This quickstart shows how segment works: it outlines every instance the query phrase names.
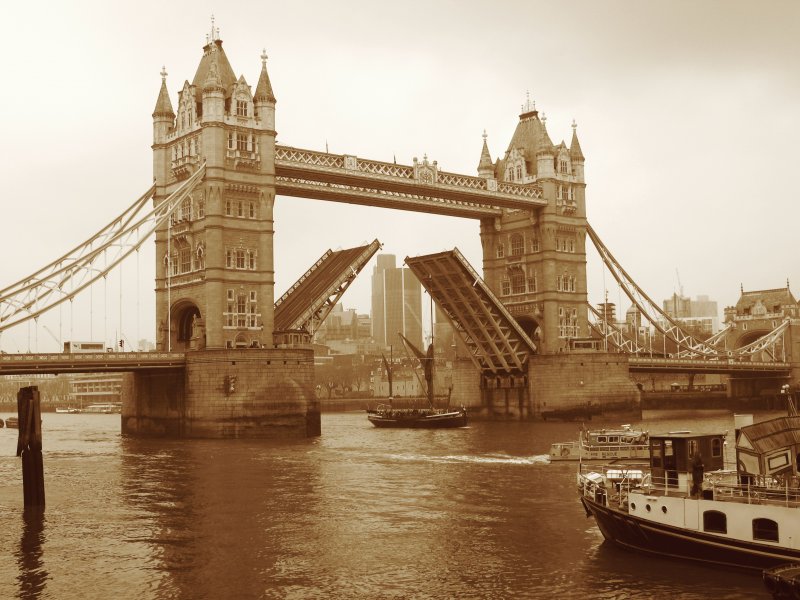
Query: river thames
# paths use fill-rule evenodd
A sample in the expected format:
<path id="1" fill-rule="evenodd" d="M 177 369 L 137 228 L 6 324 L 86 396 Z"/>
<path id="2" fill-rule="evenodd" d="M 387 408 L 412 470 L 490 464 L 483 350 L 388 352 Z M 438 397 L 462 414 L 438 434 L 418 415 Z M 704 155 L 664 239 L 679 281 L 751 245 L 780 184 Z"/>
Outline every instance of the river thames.
<path id="1" fill-rule="evenodd" d="M 368 423 L 363 412 L 322 414 L 323 437 L 293 442 L 210 440 L 173 441 L 133 439 L 120 436 L 120 415 L 43 414 L 44 459 L 47 506 L 43 518 L 23 518 L 21 463 L 15 455 L 17 431 L 0 428 L 0 598 L 82 599 L 417 598 L 678 598 L 682 599 L 769 598 L 758 577 L 632 554 L 605 543 L 593 520 L 587 519 L 577 497 L 574 463 L 549 463 L 545 457 L 552 442 L 576 439 L 579 423 L 474 422 L 459 430 L 377 430 Z M 678 429 L 729 431 L 728 444 L 733 445 L 733 415 L 721 412 L 683 413 L 648 414 L 643 426 L 654 433 Z M 593 421 L 591 427 L 619 427 L 619 421 Z"/>

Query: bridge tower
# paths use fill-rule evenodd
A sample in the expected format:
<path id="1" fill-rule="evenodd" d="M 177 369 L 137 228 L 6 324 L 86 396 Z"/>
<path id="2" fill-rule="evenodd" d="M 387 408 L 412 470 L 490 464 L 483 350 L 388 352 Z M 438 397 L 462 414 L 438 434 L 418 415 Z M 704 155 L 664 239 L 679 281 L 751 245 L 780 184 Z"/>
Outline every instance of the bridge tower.
<path id="1" fill-rule="evenodd" d="M 546 128 L 546 117 L 529 103 L 524 107 L 515 131 L 503 157 L 492 163 L 485 136 L 478 169 L 479 176 L 495 181 L 539 186 L 547 206 L 529 210 L 506 209 L 499 218 L 481 220 L 484 278 L 537 345 L 539 354 L 553 354 L 567 349 L 572 339 L 589 336 L 586 303 L 587 298 L 585 241 L 586 227 L 584 160 L 574 121 L 570 147 L 563 142 L 553 145 Z"/>
<path id="2" fill-rule="evenodd" d="M 207 348 L 246 348 L 272 345 L 274 289 L 273 236 L 275 115 L 275 99 L 266 68 L 266 54 L 262 54 L 262 67 L 254 95 L 243 76 L 236 77 L 215 31 L 211 34 L 192 82 L 186 81 L 178 95 L 177 115 L 173 110 L 166 87 L 166 73 L 162 71 L 162 84 L 154 113 L 154 176 L 157 189 L 153 202 L 160 203 L 205 161 L 206 175 L 172 220 L 156 232 L 156 308 L 158 349 L 176 351 Z"/>
<path id="3" fill-rule="evenodd" d="M 273 210 L 275 194 L 275 99 L 267 71 L 265 52 L 261 56 L 261 70 L 254 94 L 243 76 L 236 77 L 213 24 L 192 82 L 185 81 L 178 94 L 177 112 L 172 107 L 164 71 L 153 117 L 153 162 L 156 205 L 205 164 L 204 177 L 169 220 L 156 231 L 156 294 L 157 350 L 185 353 L 185 369 L 178 373 L 137 372 L 123 400 L 122 430 L 135 435 L 162 435 L 184 437 L 272 437 L 320 435 L 319 405 L 313 387 L 313 352 L 307 347 L 276 347 L 273 340 L 274 318 Z"/>

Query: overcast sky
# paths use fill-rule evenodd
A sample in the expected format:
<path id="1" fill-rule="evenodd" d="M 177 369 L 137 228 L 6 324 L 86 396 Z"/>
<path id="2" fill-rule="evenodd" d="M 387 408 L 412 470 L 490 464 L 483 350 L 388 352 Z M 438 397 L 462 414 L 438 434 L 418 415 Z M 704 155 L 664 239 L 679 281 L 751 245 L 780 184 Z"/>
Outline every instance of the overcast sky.
<path id="1" fill-rule="evenodd" d="M 152 181 L 152 114 L 164 64 L 174 107 L 181 84 L 194 76 L 213 12 L 232 68 L 255 87 L 263 47 L 276 97 L 279 143 L 359 156 L 408 164 L 425 153 L 445 170 L 475 175 L 485 128 L 493 159 L 506 150 L 527 92 L 545 114 L 552 141 L 570 140 L 573 117 L 586 158 L 587 208 L 590 222 L 620 262 L 653 299 L 661 301 L 682 285 L 685 296 L 710 295 L 722 307 L 736 303 L 741 283 L 745 290 L 783 287 L 788 279 L 800 291 L 800 265 L 797 259 L 797 141 L 800 130 L 800 3 L 793 1 L 585 1 L 269 2 L 143 1 L 118 6 L 110 2 L 16 3 L 3 11 L 7 53 L 0 96 L 2 193 L 0 288 L 18 280 L 88 237 L 142 194 Z M 458 247 L 477 268 L 482 266 L 478 221 L 279 197 L 275 209 L 276 298 L 327 249 L 358 245 L 378 237 L 398 258 Z M 113 278 L 94 291 L 92 337 L 154 338 L 153 252 L 150 244 L 139 260 L 125 265 L 121 312 L 119 281 Z M 89 338 L 88 319 L 64 309 L 42 320 L 52 333 L 17 328 L 0 338 L 2 350 L 56 350 L 54 338 Z M 368 313 L 370 265 L 343 299 L 345 305 Z M 596 254 L 589 248 L 589 298 L 595 304 L 603 298 L 603 279 Z M 605 277 L 610 300 L 629 306 Z"/>

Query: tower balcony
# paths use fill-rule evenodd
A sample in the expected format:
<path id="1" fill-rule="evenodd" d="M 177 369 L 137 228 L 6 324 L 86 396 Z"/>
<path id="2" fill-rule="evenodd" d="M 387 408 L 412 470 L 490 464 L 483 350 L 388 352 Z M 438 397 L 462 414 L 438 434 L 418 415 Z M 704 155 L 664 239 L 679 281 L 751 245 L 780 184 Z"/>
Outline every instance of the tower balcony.
<path id="1" fill-rule="evenodd" d="M 200 162 L 200 158 L 197 154 L 190 156 L 184 156 L 176 159 L 171 162 L 171 169 L 174 177 L 179 180 L 187 179 L 197 168 Z"/>
<path id="2" fill-rule="evenodd" d="M 573 200 L 569 200 L 559 199 L 556 201 L 556 205 L 560 213 L 564 215 L 574 215 L 577 210 L 577 203 Z"/>
<path id="3" fill-rule="evenodd" d="M 238 149 L 232 149 L 228 148 L 226 152 L 226 162 L 238 170 L 247 170 L 256 171 L 260 166 L 260 156 L 257 152 Z"/>

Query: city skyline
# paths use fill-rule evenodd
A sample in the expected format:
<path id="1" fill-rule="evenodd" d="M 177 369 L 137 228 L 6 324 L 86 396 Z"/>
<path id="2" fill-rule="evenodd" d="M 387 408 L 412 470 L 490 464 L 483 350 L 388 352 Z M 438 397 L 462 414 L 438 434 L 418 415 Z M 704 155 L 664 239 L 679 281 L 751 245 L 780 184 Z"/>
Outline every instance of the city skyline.
<path id="1" fill-rule="evenodd" d="M 791 30 L 800 10 L 793 2 L 773 2 L 757 7 L 745 2 L 726 2 L 723 19 L 716 3 L 576 2 L 568 12 L 544 3 L 504 2 L 489 12 L 482 3 L 412 3 L 401 13 L 379 5 L 264 6 L 234 1 L 216 13 L 216 23 L 235 72 L 255 87 L 263 47 L 276 97 L 279 143 L 406 164 L 425 155 L 448 171 L 476 175 L 484 128 L 493 160 L 503 156 L 527 93 L 546 117 L 553 142 L 569 141 L 574 117 L 585 157 L 589 221 L 623 266 L 652 298 L 668 298 L 678 287 L 676 268 L 687 295 L 707 294 L 723 307 L 735 304 L 740 290 L 773 289 L 800 279 L 790 243 L 795 206 L 782 174 L 792 172 L 800 123 L 795 111 L 800 89 L 792 62 L 800 44 Z M 40 11 L 19 4 L 6 12 L 11 46 L 25 59 L 7 65 L 15 92 L 3 94 L 4 224 L 0 250 L 7 258 L 0 268 L 0 288 L 20 279 L 88 237 L 137 198 L 152 180 L 151 117 L 164 64 L 173 104 L 183 81 L 193 77 L 214 9 L 211 3 L 124 6 L 100 11 L 89 1 Z M 398 258 L 458 247 L 480 272 L 482 255 L 477 221 L 280 197 L 275 207 L 276 297 L 283 293 L 327 248 L 349 247 L 377 237 Z M 121 289 L 115 274 L 94 292 L 92 337 L 154 339 L 153 243 L 147 243 L 138 264 L 126 263 Z M 596 305 L 609 290 L 609 300 L 628 307 L 589 248 L 589 302 Z M 37 344 L 51 349 L 67 328 L 66 308 L 42 320 Z M 342 300 L 366 313 L 369 306 L 369 278 L 362 274 Z M 24 326 L 3 334 L 1 349 L 10 351 L 30 345 Z M 123 308 L 99 309 L 112 297 L 123 298 Z M 80 338 L 90 337 L 82 322 Z M 139 290 L 129 282 L 137 273 Z"/>

